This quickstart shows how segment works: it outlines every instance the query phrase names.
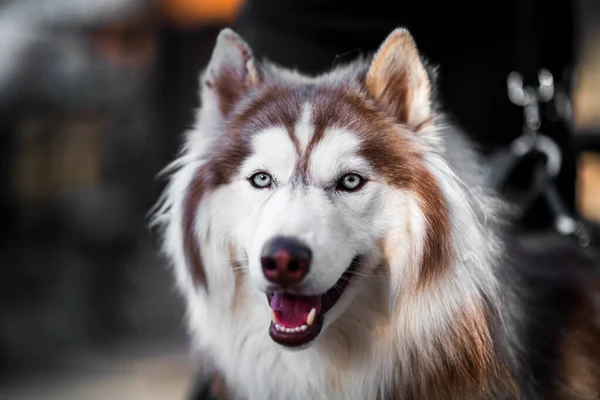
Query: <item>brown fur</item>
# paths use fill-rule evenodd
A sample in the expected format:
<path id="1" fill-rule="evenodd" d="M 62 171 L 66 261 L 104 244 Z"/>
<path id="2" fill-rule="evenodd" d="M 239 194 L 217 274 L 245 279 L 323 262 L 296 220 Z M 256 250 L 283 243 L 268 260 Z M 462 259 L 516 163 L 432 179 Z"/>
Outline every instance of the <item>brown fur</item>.
<path id="1" fill-rule="evenodd" d="M 424 214 L 427 224 L 425 241 L 420 272 L 419 286 L 424 287 L 432 281 L 442 278 L 444 273 L 452 262 L 454 257 L 450 234 L 451 232 L 450 219 L 443 195 L 439 187 L 426 168 L 424 168 L 416 174 L 420 176 L 413 182 L 412 189 L 421 201 L 421 208 Z"/>
<path id="2" fill-rule="evenodd" d="M 570 326 L 564 337 L 562 344 L 560 373 L 563 383 L 559 389 L 559 400 L 595 400 L 600 399 L 600 282 L 596 281 L 594 285 L 588 284 L 581 293 L 570 322 Z"/>
<path id="3" fill-rule="evenodd" d="M 195 176 L 189 187 L 186 195 L 184 199 L 184 208 L 182 225 L 183 227 L 184 249 L 189 267 L 191 270 L 191 274 L 196 285 L 206 285 L 206 275 L 197 240 L 194 233 L 195 217 L 198 205 L 207 193 L 207 188 L 204 182 L 206 167 L 201 167 Z"/>
<path id="4" fill-rule="evenodd" d="M 221 71 L 219 75 L 214 78 L 214 81 L 206 81 L 206 87 L 210 90 L 214 90 L 219 92 L 219 109 L 223 116 L 229 115 L 235 105 L 240 99 L 247 89 L 244 84 L 236 79 L 236 72 L 229 68 L 228 68 Z"/>
<path id="5" fill-rule="evenodd" d="M 489 309 L 483 302 L 463 309 L 449 325 L 443 338 L 435 344 L 435 364 L 430 364 L 430 360 L 416 349 L 410 354 L 408 359 L 400 360 L 402 364 L 399 368 L 408 368 L 419 371 L 418 378 L 410 382 L 402 382 L 398 393 L 393 393 L 391 398 L 400 400 L 418 400 L 423 399 L 434 400 L 471 399 L 487 398 L 486 396 L 501 390 L 516 396 L 518 391 L 516 383 L 511 375 L 508 367 L 497 354 L 489 327 Z"/>

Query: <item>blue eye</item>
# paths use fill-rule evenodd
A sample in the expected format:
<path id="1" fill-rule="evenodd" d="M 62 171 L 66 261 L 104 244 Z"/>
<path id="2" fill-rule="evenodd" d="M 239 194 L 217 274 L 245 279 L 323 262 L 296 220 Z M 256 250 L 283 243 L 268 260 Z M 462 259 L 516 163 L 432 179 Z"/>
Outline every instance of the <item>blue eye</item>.
<path id="1" fill-rule="evenodd" d="M 252 186 L 258 189 L 264 189 L 270 187 L 272 183 L 272 178 L 268 173 L 264 172 L 257 172 L 250 177 L 249 180 Z"/>
<path id="2" fill-rule="evenodd" d="M 361 189 L 364 185 L 366 183 L 366 179 L 359 175 L 354 173 L 350 173 L 343 176 L 338 180 L 336 190 L 346 191 L 349 192 L 353 192 Z"/>

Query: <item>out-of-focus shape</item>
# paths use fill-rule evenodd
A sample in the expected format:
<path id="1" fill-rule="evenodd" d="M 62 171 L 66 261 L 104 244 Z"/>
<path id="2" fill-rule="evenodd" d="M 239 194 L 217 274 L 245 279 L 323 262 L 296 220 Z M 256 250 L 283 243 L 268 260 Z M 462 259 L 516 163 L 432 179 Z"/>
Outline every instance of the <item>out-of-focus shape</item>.
<path id="1" fill-rule="evenodd" d="M 107 64 L 101 60 L 94 60 L 93 49 L 89 49 L 89 32 L 97 28 L 121 23 L 125 24 L 153 7 L 154 0 L 54 0 L 50 2 L 43 0 L 9 0 L 0 3 L 0 50 L 4 56 L 0 58 L 0 106 L 21 101 L 40 100 L 67 103 L 71 100 L 76 104 L 87 103 L 82 97 L 98 97 L 102 91 L 91 87 L 85 90 L 78 86 L 86 80 L 85 76 L 97 78 L 99 74 L 106 74 Z M 99 88 L 107 88 L 106 83 Z"/>
<path id="2" fill-rule="evenodd" d="M 575 121 L 578 129 L 584 129 L 592 127 L 600 127 L 600 34 L 594 38 L 593 45 L 586 46 L 587 48 L 580 62 L 580 70 L 578 78 L 578 85 L 574 94 L 574 99 Z"/>
<path id="3" fill-rule="evenodd" d="M 160 0 L 163 11 L 169 20 L 177 25 L 184 26 L 190 26 L 215 23 L 228 24 L 233 22 L 245 0 Z"/>
<path id="4" fill-rule="evenodd" d="M 579 161 L 578 176 L 577 197 L 578 207 L 581 213 L 587 218 L 600 223 L 600 155 L 592 153 L 583 153 L 580 157 Z"/>

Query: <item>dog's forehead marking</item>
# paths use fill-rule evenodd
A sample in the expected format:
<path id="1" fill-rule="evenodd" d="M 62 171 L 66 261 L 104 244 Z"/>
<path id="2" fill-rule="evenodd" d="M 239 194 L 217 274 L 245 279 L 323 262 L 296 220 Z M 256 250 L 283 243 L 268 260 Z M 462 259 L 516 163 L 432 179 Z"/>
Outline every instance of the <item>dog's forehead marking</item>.
<path id="1" fill-rule="evenodd" d="M 271 124 L 266 124 L 252 134 L 251 145 L 252 151 L 244 166 L 250 169 L 264 167 L 282 180 L 286 180 L 293 175 L 295 181 L 308 185 L 309 177 L 321 182 L 331 180 L 342 166 L 358 165 L 357 156 L 364 161 L 364 157 L 359 156 L 360 139 L 358 134 L 345 126 L 359 117 L 358 112 L 353 113 L 351 108 L 342 108 L 342 115 L 339 115 L 336 105 L 344 101 L 343 97 L 337 97 L 328 91 L 318 91 L 300 103 L 300 97 L 289 94 L 281 97 L 289 118 L 283 121 L 279 113 L 283 104 L 266 105 L 267 115 L 260 113 L 255 116 Z M 256 125 L 250 120 L 250 126 Z M 292 115 L 297 118 L 290 120 Z M 272 99 L 276 104 L 278 99 Z M 248 173 L 245 169 L 242 173 Z"/>
<path id="2" fill-rule="evenodd" d="M 297 138 L 299 143 L 300 151 L 304 152 L 307 148 L 308 145 L 314 134 L 315 127 L 312 118 L 312 106 L 310 102 L 305 102 L 302 106 L 302 108 L 299 119 L 297 121 L 295 127 L 295 135 Z"/>
<path id="3" fill-rule="evenodd" d="M 258 168 L 263 168 L 270 172 L 277 178 L 282 181 L 290 180 L 294 174 L 296 181 L 308 183 L 309 177 L 318 182 L 330 181 L 341 167 L 358 165 L 357 157 L 363 158 L 358 155 L 360 140 L 357 135 L 348 129 L 340 127 L 342 125 L 334 120 L 327 120 L 330 124 L 325 123 L 315 124 L 315 114 L 319 113 L 310 102 L 306 101 L 299 107 L 297 120 L 293 124 L 279 125 L 268 127 L 253 134 L 251 141 L 251 154 L 245 163 L 241 173 L 245 175 Z M 273 117 L 272 121 L 277 121 L 277 117 Z"/>
<path id="4" fill-rule="evenodd" d="M 289 131 L 283 126 L 273 126 L 253 135 L 251 144 L 253 153 L 256 154 L 261 154 L 264 158 L 278 159 L 288 157 L 291 155 L 296 156 L 296 149 L 293 141 L 289 136 Z"/>

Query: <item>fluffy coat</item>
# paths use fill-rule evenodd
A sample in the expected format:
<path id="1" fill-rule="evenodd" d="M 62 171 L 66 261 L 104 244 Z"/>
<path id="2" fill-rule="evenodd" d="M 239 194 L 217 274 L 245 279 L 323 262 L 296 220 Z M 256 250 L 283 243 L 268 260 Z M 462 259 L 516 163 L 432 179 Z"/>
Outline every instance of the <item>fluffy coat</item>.
<path id="1" fill-rule="evenodd" d="M 435 71 L 425 64 L 410 34 L 405 29 L 395 29 L 372 57 L 362 58 L 314 78 L 254 60 L 250 47 L 228 28 L 219 35 L 210 64 L 201 76 L 201 106 L 195 126 L 188 132 L 182 154 L 168 170 L 171 180 L 156 214 L 156 222 L 163 227 L 164 249 L 173 266 L 178 287 L 187 304 L 188 325 L 196 350 L 210 358 L 227 383 L 232 398 L 255 400 L 280 399 L 471 399 L 546 398 L 544 390 L 565 399 L 598 398 L 600 356 L 582 351 L 577 340 L 570 345 L 558 333 L 547 339 L 532 337 L 532 317 L 546 305 L 533 289 L 548 277 L 532 278 L 520 266 L 524 260 L 508 252 L 502 221 L 506 221 L 504 204 L 484 186 L 481 160 L 459 130 L 446 122 L 435 101 Z M 359 257 L 358 268 L 338 302 L 324 316 L 323 329 L 315 340 L 298 349 L 289 349 L 270 339 L 268 330 L 272 315 L 265 295 L 271 289 L 261 270 L 260 253 L 266 241 L 277 235 L 296 236 L 313 249 L 313 264 L 302 286 L 313 295 L 334 288 L 354 258 Z M 562 315 L 570 315 L 580 302 L 582 317 L 564 324 L 566 331 L 576 331 L 598 348 L 600 328 L 592 293 L 581 289 L 564 298 L 570 305 Z M 359 191 L 344 194 L 331 187 L 347 171 L 358 171 L 367 181 Z M 533 347 L 546 344 L 560 350 L 553 359 L 559 366 L 535 365 Z M 268 171 L 273 181 L 268 190 L 257 190 L 247 182 L 255 171 Z M 584 372 L 565 372 L 578 356 Z M 580 287 L 581 280 L 572 278 L 573 287 Z"/>

